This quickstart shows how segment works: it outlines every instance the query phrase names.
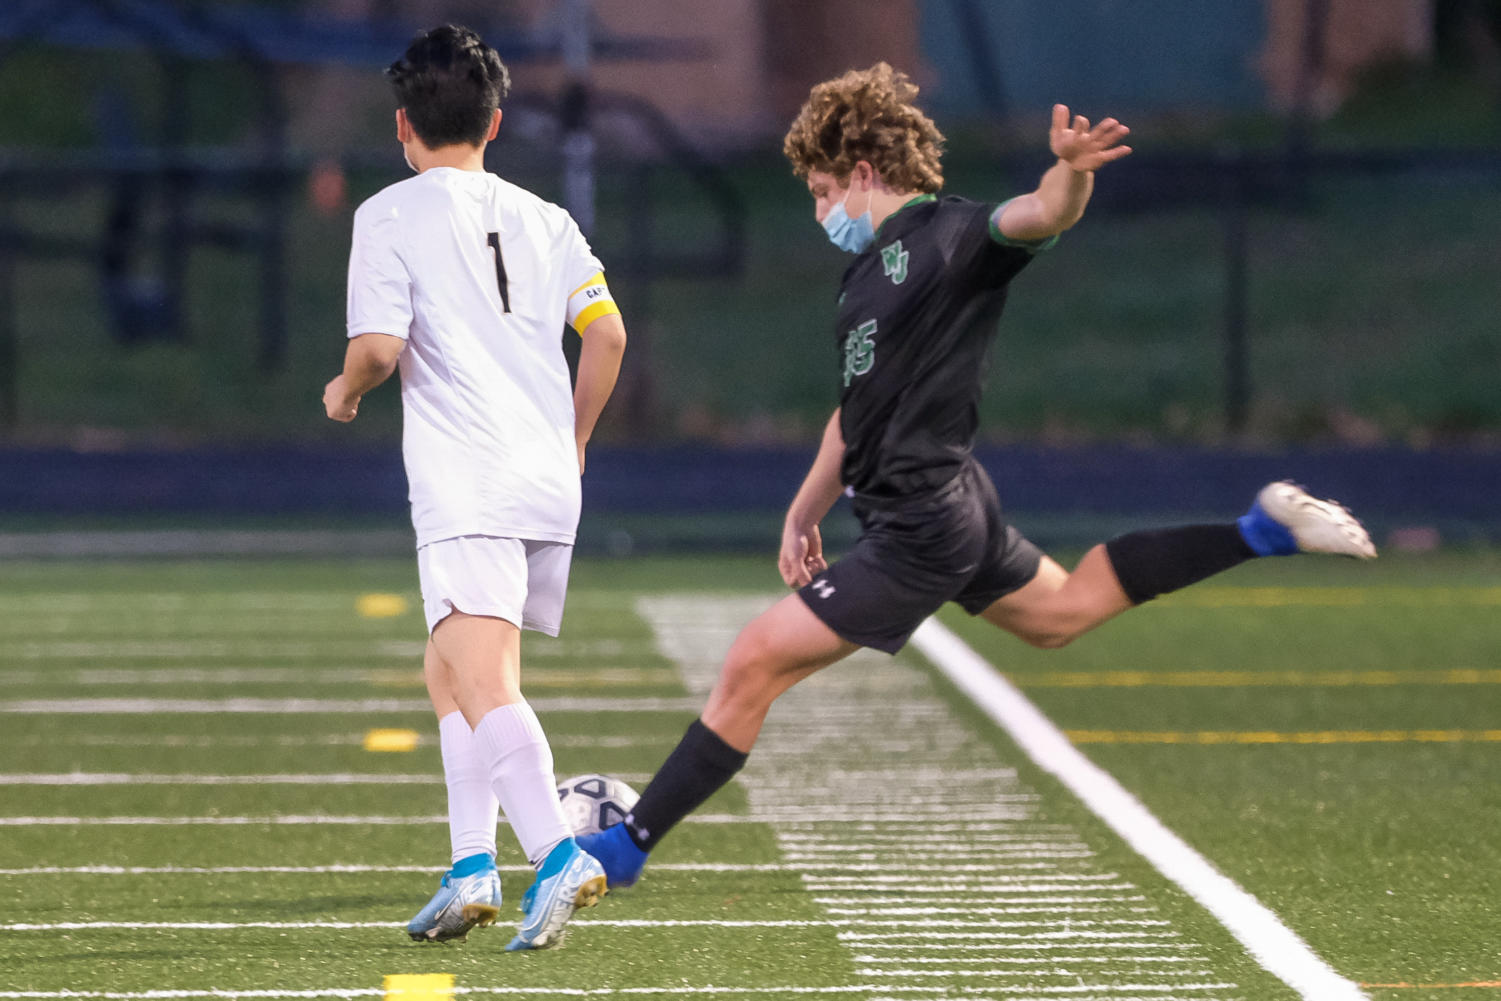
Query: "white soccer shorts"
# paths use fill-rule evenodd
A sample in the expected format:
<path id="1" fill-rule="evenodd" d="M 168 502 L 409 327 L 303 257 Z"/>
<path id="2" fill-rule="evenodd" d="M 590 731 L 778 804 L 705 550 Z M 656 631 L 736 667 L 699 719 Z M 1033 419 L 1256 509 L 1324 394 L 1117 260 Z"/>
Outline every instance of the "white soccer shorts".
<path id="1" fill-rule="evenodd" d="M 556 637 L 560 628 L 573 547 L 567 543 L 484 536 L 465 536 L 428 543 L 417 550 L 420 586 L 429 633 L 453 611 L 500 618 L 527 629 Z"/>

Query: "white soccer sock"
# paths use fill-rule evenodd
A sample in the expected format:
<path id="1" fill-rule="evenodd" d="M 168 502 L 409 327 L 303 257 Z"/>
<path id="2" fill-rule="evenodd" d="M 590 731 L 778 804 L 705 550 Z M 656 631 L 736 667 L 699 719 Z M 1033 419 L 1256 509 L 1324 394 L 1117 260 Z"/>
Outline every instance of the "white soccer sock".
<path id="1" fill-rule="evenodd" d="M 491 786 L 490 771 L 478 741 L 461 712 L 455 711 L 439 720 L 440 745 L 448 794 L 448 807 L 452 862 L 480 853 L 496 854 L 496 833 L 499 805 Z"/>
<path id="2" fill-rule="evenodd" d="M 553 756 L 539 721 L 527 702 L 519 702 L 498 707 L 487 714 L 474 730 L 476 741 L 489 764 L 492 786 L 501 806 L 527 857 L 534 866 L 539 866 L 559 843 L 573 835 L 562 811 L 556 787 Z"/>

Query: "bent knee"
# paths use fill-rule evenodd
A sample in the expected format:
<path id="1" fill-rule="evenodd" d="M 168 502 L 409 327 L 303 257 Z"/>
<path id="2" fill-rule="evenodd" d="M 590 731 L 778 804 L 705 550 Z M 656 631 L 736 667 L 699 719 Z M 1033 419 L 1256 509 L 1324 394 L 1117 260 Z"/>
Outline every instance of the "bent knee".
<path id="1" fill-rule="evenodd" d="M 773 686 L 775 660 L 765 643 L 756 638 L 742 636 L 735 641 L 722 664 L 717 686 L 734 697 L 758 699 L 759 693 Z"/>
<path id="2" fill-rule="evenodd" d="M 1077 616 L 1046 615 L 1030 617 L 1027 621 L 1007 623 L 1002 627 L 1030 645 L 1042 649 L 1057 649 L 1067 646 L 1092 628 L 1094 623 Z"/>

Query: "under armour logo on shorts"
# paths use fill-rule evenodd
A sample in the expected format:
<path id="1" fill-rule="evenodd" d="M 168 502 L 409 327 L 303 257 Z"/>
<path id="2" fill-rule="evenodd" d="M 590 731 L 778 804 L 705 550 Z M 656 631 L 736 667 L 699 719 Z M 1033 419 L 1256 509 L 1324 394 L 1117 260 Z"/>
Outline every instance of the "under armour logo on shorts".
<path id="1" fill-rule="evenodd" d="M 820 599 L 827 599 L 836 592 L 836 588 L 825 579 L 820 578 L 813 581 L 812 586 Z"/>

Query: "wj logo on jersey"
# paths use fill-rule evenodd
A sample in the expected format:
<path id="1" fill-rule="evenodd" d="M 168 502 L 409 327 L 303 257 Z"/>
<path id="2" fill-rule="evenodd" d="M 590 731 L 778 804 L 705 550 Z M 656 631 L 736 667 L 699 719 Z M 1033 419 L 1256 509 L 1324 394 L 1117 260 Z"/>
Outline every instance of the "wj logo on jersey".
<path id="1" fill-rule="evenodd" d="M 868 373 L 873 366 L 875 346 L 873 337 L 877 330 L 877 322 L 872 319 L 863 322 L 848 334 L 844 344 L 844 359 L 843 382 L 845 388 L 849 386 L 853 378 Z"/>
<path id="2" fill-rule="evenodd" d="M 891 278 L 893 285 L 901 285 L 907 276 L 909 255 L 902 247 L 901 241 L 899 240 L 881 249 L 881 255 L 885 275 Z"/>

